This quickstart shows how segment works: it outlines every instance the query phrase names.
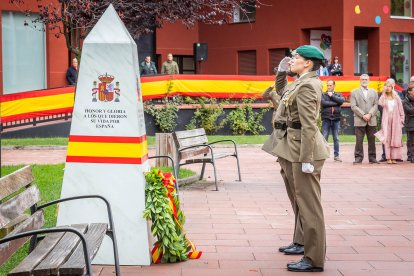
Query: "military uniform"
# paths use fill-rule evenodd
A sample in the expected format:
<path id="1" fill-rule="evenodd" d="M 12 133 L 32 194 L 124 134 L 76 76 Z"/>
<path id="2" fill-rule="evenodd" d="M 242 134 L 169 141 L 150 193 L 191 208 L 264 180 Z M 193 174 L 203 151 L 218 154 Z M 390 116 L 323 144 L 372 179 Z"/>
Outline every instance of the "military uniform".
<path id="1" fill-rule="evenodd" d="M 285 137 L 287 128 L 285 113 L 285 106 L 279 103 L 285 89 L 289 87 L 289 85 L 287 85 L 286 72 L 277 72 L 276 81 L 276 89 L 277 93 L 268 88 L 262 95 L 263 97 L 272 101 L 275 109 L 272 120 L 273 131 L 271 135 L 262 147 L 263 150 L 271 154 L 277 156 L 273 152 L 279 142 Z M 299 209 L 295 199 L 295 193 L 293 183 L 292 164 L 283 158 L 279 157 L 278 160 L 281 168 L 280 172 L 284 182 L 289 200 L 290 200 L 295 217 L 295 225 L 293 237 L 293 243 L 303 245 L 304 243 L 303 232 L 303 228 L 300 221 Z"/>
<path id="2" fill-rule="evenodd" d="M 326 239 L 324 219 L 321 201 L 320 176 L 323 165 L 325 159 L 329 158 L 329 149 L 327 143 L 318 129 L 316 123 L 319 113 L 322 91 L 322 84 L 317 75 L 315 70 L 310 72 L 305 73 L 293 83 L 287 86 L 280 104 L 285 106 L 286 110 L 288 128 L 286 134 L 273 151 L 276 155 L 286 160 L 291 164 L 296 202 L 299 208 L 299 214 L 304 233 L 304 243 L 305 252 L 304 257 L 310 259 L 314 267 L 323 268 L 325 259 L 326 247 Z M 312 163 L 314 170 L 311 174 L 302 172 L 302 163 Z"/>
<path id="3" fill-rule="evenodd" d="M 161 74 L 179 74 L 179 68 L 177 62 L 173 61 L 165 61 L 162 65 Z"/>

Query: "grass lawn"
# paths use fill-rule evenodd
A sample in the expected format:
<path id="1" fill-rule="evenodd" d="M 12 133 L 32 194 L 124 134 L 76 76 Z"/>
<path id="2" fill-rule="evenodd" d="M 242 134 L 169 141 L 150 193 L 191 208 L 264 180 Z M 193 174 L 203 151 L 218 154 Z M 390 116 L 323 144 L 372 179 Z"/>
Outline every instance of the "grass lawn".
<path id="1" fill-rule="evenodd" d="M 64 164 L 59 164 L 57 165 L 34 165 L 32 166 L 35 182 L 38 186 L 41 194 L 41 204 L 53 200 L 60 198 L 63 176 Z M 29 241 L 5 263 L 0 268 L 0 276 L 5 275 L 21 262 L 27 254 L 29 245 Z M 45 209 L 45 228 L 56 226 L 57 214 L 57 206 L 53 205 Z M 24 166 L 22 165 L 18 166 L 1 166 L 2 175 L 6 175 Z M 179 174 L 179 178 L 183 178 L 197 174 L 189 169 L 180 169 Z M 172 172 L 172 167 L 161 167 L 160 170 L 168 172 Z"/>
<path id="2" fill-rule="evenodd" d="M 35 182 L 38 186 L 41 193 L 41 203 L 47 202 L 56 199 L 60 197 L 62 181 L 63 181 L 63 171 L 64 165 L 60 164 L 58 165 L 34 165 L 32 166 Z M 24 259 L 23 258 L 27 255 L 29 243 L 27 243 L 5 263 L 0 268 L 0 275 L 5 275 Z M 45 227 L 51 227 L 56 225 L 56 205 L 54 205 L 45 209 Z M 24 166 L 2 166 L 2 175 L 8 174 Z"/>
<path id="3" fill-rule="evenodd" d="M 2 146 L 61 146 L 67 146 L 68 138 L 55 137 L 53 138 L 36 138 L 14 139 L 2 139 L 1 142 Z M 238 145 L 245 144 L 263 144 L 270 135 L 256 135 L 252 136 L 244 135 L 233 136 L 233 135 L 224 136 L 218 135 L 209 135 L 208 138 L 210 142 L 226 139 L 231 139 L 235 141 Z M 339 141 L 343 143 L 355 143 L 355 135 L 340 135 Z M 147 136 L 148 145 L 155 145 L 155 136 Z M 332 135 L 330 135 L 328 141 L 329 143 L 333 143 Z M 406 133 L 403 136 L 403 141 L 406 142 Z M 366 138 L 365 136 L 365 141 L 367 141 Z"/>
<path id="4" fill-rule="evenodd" d="M 4 146 L 52 146 L 50 145 L 57 146 L 67 146 L 68 140 L 68 138 L 58 137 L 54 137 L 50 138 L 32 138 L 10 139 L 2 139 L 1 141 L 1 145 Z"/>

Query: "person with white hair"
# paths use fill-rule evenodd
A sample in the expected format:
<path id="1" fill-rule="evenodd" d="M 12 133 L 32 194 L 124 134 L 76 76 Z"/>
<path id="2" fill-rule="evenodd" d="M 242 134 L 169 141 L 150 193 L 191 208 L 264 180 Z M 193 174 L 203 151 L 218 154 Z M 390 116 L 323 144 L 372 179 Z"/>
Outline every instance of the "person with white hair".
<path id="1" fill-rule="evenodd" d="M 76 85 L 78 69 L 78 62 L 77 58 L 73 58 L 71 67 L 69 67 L 66 73 L 66 79 L 69 85 Z"/>
<path id="2" fill-rule="evenodd" d="M 355 160 L 353 163 L 354 165 L 361 164 L 364 158 L 363 143 L 365 133 L 368 141 L 368 157 L 370 165 L 379 163 L 376 159 L 375 134 L 377 126 L 377 121 L 376 117 L 378 109 L 378 97 L 377 92 L 373 89 L 368 87 L 369 81 L 369 76 L 363 73 L 360 77 L 360 87 L 355 89 L 351 92 L 351 108 L 354 113 L 354 126 L 356 138 L 356 143 L 354 153 Z"/>

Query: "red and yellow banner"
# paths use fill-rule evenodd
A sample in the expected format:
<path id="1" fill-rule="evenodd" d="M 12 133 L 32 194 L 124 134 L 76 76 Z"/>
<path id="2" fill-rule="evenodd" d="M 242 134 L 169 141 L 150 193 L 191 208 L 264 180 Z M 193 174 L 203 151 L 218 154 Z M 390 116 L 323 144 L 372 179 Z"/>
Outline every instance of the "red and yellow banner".
<path id="1" fill-rule="evenodd" d="M 8 122 L 33 118 L 58 114 L 70 113 L 73 109 L 74 99 L 74 87 L 66 87 L 64 88 L 58 88 L 45 90 L 31 91 L 0 96 L 1 102 L 0 106 L 1 114 L 1 122 Z"/>
<path id="2" fill-rule="evenodd" d="M 259 97 L 262 92 L 274 82 L 274 76 L 250 76 L 228 75 L 163 75 L 165 76 L 141 77 L 141 84 L 143 99 L 145 100 L 157 98 L 161 98 L 167 95 L 172 96 L 176 95 L 189 96 L 201 96 L 217 98 L 230 98 Z M 39 117 L 57 114 L 70 113 L 73 109 L 75 87 L 66 87 L 45 90 L 31 91 L 1 96 L 1 119 L 3 123 L 8 122 Z M 336 83 L 336 91 L 342 93 L 347 98 L 349 95 L 350 91 L 360 86 L 359 77 L 349 76 L 341 77 L 320 77 L 324 84 L 323 90 L 326 90 L 326 81 L 332 78 Z M 371 76 L 369 86 L 379 92 L 382 90 L 386 77 Z M 83 92 L 84 93 L 92 93 L 92 90 Z"/>
<path id="3" fill-rule="evenodd" d="M 180 223 L 178 215 L 178 209 L 175 202 L 176 192 L 175 183 L 176 185 L 176 180 L 171 173 L 163 173 L 158 169 L 158 173 L 163 178 L 163 184 L 167 189 L 166 195 L 169 201 L 170 210 L 176 224 L 180 230 L 184 232 L 183 225 Z M 151 252 L 153 263 L 157 264 L 161 262 L 161 259 L 163 255 L 162 249 L 159 245 L 164 242 L 160 239 L 154 246 Z M 197 251 L 196 247 L 192 241 L 185 235 L 186 240 L 191 248 L 186 256 L 190 259 L 199 259 L 202 255 L 202 251 Z"/>
<path id="4" fill-rule="evenodd" d="M 66 162 L 81 163 L 100 163 L 123 164 L 141 164 L 148 159 L 148 153 L 146 136 L 145 135 L 138 137 L 123 137 L 101 136 L 88 136 L 70 135 L 68 145 Z"/>

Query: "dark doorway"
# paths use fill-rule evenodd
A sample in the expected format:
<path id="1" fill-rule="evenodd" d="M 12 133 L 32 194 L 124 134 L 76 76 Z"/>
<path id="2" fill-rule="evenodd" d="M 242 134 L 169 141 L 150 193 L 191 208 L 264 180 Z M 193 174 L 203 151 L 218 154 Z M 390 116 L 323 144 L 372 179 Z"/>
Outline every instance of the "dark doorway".
<path id="1" fill-rule="evenodd" d="M 179 70 L 180 74 L 196 74 L 196 69 L 195 65 L 194 56 L 177 55 L 175 56 L 174 54 L 173 59 L 173 60 L 177 62 L 179 67 Z"/>
<path id="2" fill-rule="evenodd" d="M 158 63 L 156 53 L 156 38 L 155 29 L 153 32 L 145 35 L 141 35 L 139 39 L 134 41 L 137 43 L 139 64 L 144 61 L 144 60 L 146 56 L 150 56 L 152 61 L 155 63 L 157 68 L 158 68 Z"/>

